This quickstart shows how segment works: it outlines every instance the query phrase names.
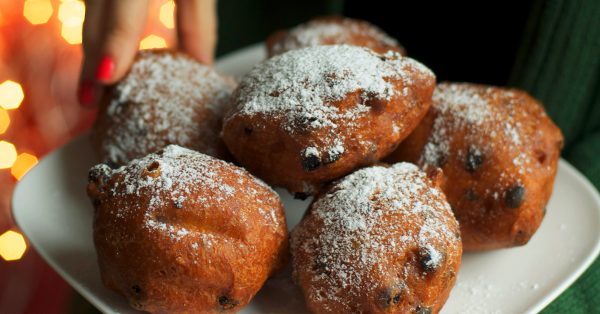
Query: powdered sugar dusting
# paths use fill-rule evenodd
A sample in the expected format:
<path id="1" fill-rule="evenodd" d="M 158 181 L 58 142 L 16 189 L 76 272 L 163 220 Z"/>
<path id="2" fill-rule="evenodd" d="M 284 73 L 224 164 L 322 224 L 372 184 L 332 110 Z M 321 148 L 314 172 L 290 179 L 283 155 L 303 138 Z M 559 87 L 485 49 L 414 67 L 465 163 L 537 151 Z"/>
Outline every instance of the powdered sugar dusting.
<path id="1" fill-rule="evenodd" d="M 122 218 L 131 214 L 128 210 L 143 210 L 145 228 L 166 233 L 175 241 L 190 235 L 190 231 L 183 227 L 165 223 L 155 216 L 155 211 L 165 207 L 178 209 L 184 206 L 197 208 L 214 207 L 236 197 L 236 193 L 254 195 L 258 193 L 255 186 L 265 188 L 274 193 L 267 185 L 258 179 L 251 177 L 246 171 L 225 162 L 191 150 L 174 145 L 170 145 L 160 151 L 140 159 L 135 159 L 126 165 L 114 170 L 103 164 L 93 167 L 91 172 L 101 173 L 106 178 L 118 177 L 109 188 L 110 197 L 128 200 L 130 196 L 144 196 L 149 198 L 147 203 L 129 203 L 118 208 L 114 216 Z M 250 182 L 240 192 L 226 182 L 220 174 L 225 167 L 231 167 L 236 174 L 250 178 Z M 267 222 L 273 221 L 278 224 L 273 208 L 265 206 L 261 210 Z M 190 198 L 200 186 L 203 190 L 210 190 L 213 194 Z"/>
<path id="2" fill-rule="evenodd" d="M 333 300 L 348 307 L 347 310 L 358 308 L 357 305 L 344 303 L 350 300 L 360 300 L 360 296 L 379 287 L 377 282 L 369 274 L 371 269 L 378 273 L 385 273 L 387 265 L 408 258 L 404 255 L 412 248 L 419 247 L 430 256 L 427 267 L 435 267 L 442 263 L 444 258 L 442 251 L 456 251 L 461 242 L 454 233 L 458 231 L 456 223 L 451 229 L 447 223 L 449 217 L 453 220 L 453 215 L 442 193 L 431 187 L 426 175 L 414 165 L 406 163 L 398 163 L 388 168 L 380 166 L 361 169 L 336 182 L 330 191 L 315 201 L 311 208 L 312 212 L 306 219 L 323 226 L 317 234 L 306 226 L 307 222 L 303 221 L 292 233 L 292 249 L 296 277 L 299 273 L 310 274 L 311 288 L 305 291 L 307 297 L 316 300 Z M 319 271 L 314 266 L 299 263 L 299 255 L 318 257 Z M 405 280 L 408 275 L 400 273 L 400 280 Z"/>
<path id="3" fill-rule="evenodd" d="M 316 157 L 320 157 L 320 153 L 318 149 L 315 147 L 308 147 L 303 151 L 303 155 L 306 157 L 314 156 Z"/>
<path id="4" fill-rule="evenodd" d="M 505 130 L 504 128 L 506 134 L 511 140 L 515 145 L 520 145 L 521 143 L 520 135 L 519 134 L 516 127 L 512 124 L 508 122 L 507 122 L 503 125 L 505 126 Z"/>
<path id="5" fill-rule="evenodd" d="M 154 150 L 169 144 L 177 144 L 195 149 L 211 155 L 217 154 L 214 148 L 218 140 L 219 125 L 227 100 L 234 87 L 233 82 L 217 73 L 211 68 L 201 64 L 182 54 L 174 54 L 163 52 L 142 51 L 125 78 L 114 87 L 113 99 L 108 106 L 105 115 L 114 127 L 108 129 L 102 143 L 102 149 L 110 161 L 121 164 L 129 160 L 131 155 L 141 157 Z"/>
<path id="6" fill-rule="evenodd" d="M 333 143 L 333 146 L 329 147 L 328 150 L 328 156 L 338 156 L 344 153 L 345 149 L 342 143 L 338 140 Z"/>
<path id="7" fill-rule="evenodd" d="M 368 23 L 345 18 L 340 19 L 331 18 L 327 19 L 317 19 L 300 25 L 290 30 L 283 39 L 274 44 L 271 50 L 273 55 L 281 54 L 287 51 L 303 48 L 327 44 L 352 44 L 352 37 L 357 35 L 371 38 L 386 45 L 402 49 L 397 41 L 383 32 L 378 28 Z"/>
<path id="8" fill-rule="evenodd" d="M 339 108 L 334 103 L 354 92 L 359 92 L 363 101 L 370 99 L 390 100 L 398 94 L 390 80 L 398 80 L 403 82 L 405 86 L 412 86 L 412 74 L 433 76 L 430 70 L 412 59 L 405 58 L 394 52 L 389 52 L 384 57 L 365 48 L 343 45 L 331 46 L 320 46 L 290 51 L 270 59 L 258 65 L 243 78 L 234 97 L 236 106 L 226 121 L 238 115 L 254 116 L 262 115 L 274 120 L 283 120 L 282 127 L 288 133 L 324 130 L 322 140 L 324 144 L 319 150 L 331 149 L 342 152 L 345 133 L 334 131 L 342 125 L 351 130 L 358 119 L 367 115 L 371 109 L 362 102 L 348 108 Z"/>
<path id="9" fill-rule="evenodd" d="M 422 156 L 422 161 L 426 164 L 437 166 L 449 153 L 449 143 L 448 139 L 452 131 L 471 125 L 481 128 L 484 122 L 492 115 L 486 104 L 479 94 L 472 90 L 459 88 L 455 85 L 449 85 L 441 84 L 434 90 L 432 109 L 438 113 L 433 123 L 433 130 L 428 142 L 425 146 Z M 454 123 L 447 127 L 448 124 L 446 115 L 451 115 L 453 119 Z"/>
<path id="10" fill-rule="evenodd" d="M 520 134 L 521 124 L 514 119 L 511 112 L 515 110 L 514 105 L 507 97 L 514 94 L 510 91 L 492 87 L 484 88 L 476 85 L 453 83 L 442 83 L 437 86 L 434 92 L 431 111 L 435 113 L 431 134 L 423 150 L 419 163 L 426 165 L 439 166 L 443 165 L 448 157 L 450 151 L 451 139 L 456 132 L 465 132 L 465 142 L 470 143 L 471 150 L 479 155 L 484 155 L 494 150 L 494 143 L 502 143 L 509 152 L 516 152 L 521 151 L 522 142 Z M 526 168 L 531 160 L 515 156 L 514 165 Z M 498 101 L 498 99 L 504 99 L 500 106 L 492 105 L 491 101 Z M 485 140 L 485 136 L 490 136 L 494 141 Z M 459 154 L 466 154 L 459 151 Z"/>
<path id="11" fill-rule="evenodd" d="M 442 261 L 442 254 L 434 247 L 426 241 L 422 241 L 423 248 L 426 253 L 430 258 L 424 262 L 425 266 L 429 268 L 437 268 Z M 420 241 L 421 243 L 421 239 L 420 237 Z M 426 239 L 428 238 L 423 238 Z"/>
<path id="12" fill-rule="evenodd" d="M 167 232 L 171 238 L 175 240 L 179 240 L 190 233 L 187 229 L 182 228 L 178 228 L 172 225 L 167 225 L 167 224 L 163 222 L 159 222 L 150 218 L 146 220 L 146 226 L 151 229 L 160 231 L 165 232 Z"/>

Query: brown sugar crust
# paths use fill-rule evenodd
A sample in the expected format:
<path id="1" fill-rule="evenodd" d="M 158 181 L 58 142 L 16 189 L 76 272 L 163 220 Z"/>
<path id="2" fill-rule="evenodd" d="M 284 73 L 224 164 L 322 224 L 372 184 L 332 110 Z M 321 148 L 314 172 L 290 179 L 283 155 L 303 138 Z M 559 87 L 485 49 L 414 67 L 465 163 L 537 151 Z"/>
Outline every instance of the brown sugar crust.
<path id="1" fill-rule="evenodd" d="M 225 158 L 228 154 L 219 134 L 227 100 L 236 85 L 231 78 L 221 75 L 212 68 L 202 64 L 181 53 L 158 50 L 140 52 L 136 58 L 129 73 L 109 91 L 102 101 L 97 120 L 92 130 L 92 141 L 102 161 L 121 165 L 134 158 L 140 158 L 170 144 L 177 144 L 219 158 Z"/>
<path id="2" fill-rule="evenodd" d="M 304 218 L 293 231 L 291 237 L 291 249 L 295 281 L 302 289 L 308 308 L 315 313 L 438 313 L 455 283 L 461 259 L 462 249 L 458 224 L 444 195 L 438 185 L 443 174 L 437 169 L 426 174 L 413 164 L 399 163 L 388 167 L 380 165 L 361 169 L 337 181 L 315 199 Z"/>
<path id="3" fill-rule="evenodd" d="M 288 31 L 279 31 L 272 34 L 266 41 L 267 50 L 270 57 L 292 50 L 319 45 L 334 45 L 343 44 L 366 47 L 383 54 L 390 50 L 406 55 L 404 48 L 394 39 L 377 27 L 365 21 L 337 16 L 328 16 L 316 18 L 293 28 Z"/>
<path id="4" fill-rule="evenodd" d="M 156 153 L 131 162 L 126 166 L 113 170 L 103 164 L 94 167 L 90 170 L 88 194 L 94 205 L 94 238 L 103 284 L 127 297 L 133 308 L 154 313 L 236 313 L 249 302 L 272 272 L 280 266 L 287 254 L 288 236 L 282 205 L 276 192 L 241 168 L 217 159 L 177 146 L 171 145 Z"/>
<path id="5" fill-rule="evenodd" d="M 288 52 L 270 59 L 258 65 L 243 79 L 232 97 L 232 110 L 224 117 L 223 138 L 232 155 L 245 167 L 259 177 L 274 185 L 283 186 L 293 193 L 313 194 L 325 183 L 342 176 L 361 166 L 372 164 L 395 149 L 398 143 L 410 133 L 428 110 L 436 78 L 431 71 L 416 61 L 391 52 L 383 56 L 365 48 L 344 45 L 311 47 Z"/>
<path id="6" fill-rule="evenodd" d="M 561 132 L 546 114 L 540 103 L 526 93 L 520 90 L 463 83 L 442 83 L 435 89 L 432 108 L 421 123 L 388 159 L 390 162 L 403 161 L 415 162 L 426 168 L 432 166 L 442 168 L 447 180 L 444 190 L 461 227 L 464 250 L 485 250 L 523 245 L 527 243 L 539 226 L 545 213 L 545 207 L 551 195 L 563 139 Z"/>

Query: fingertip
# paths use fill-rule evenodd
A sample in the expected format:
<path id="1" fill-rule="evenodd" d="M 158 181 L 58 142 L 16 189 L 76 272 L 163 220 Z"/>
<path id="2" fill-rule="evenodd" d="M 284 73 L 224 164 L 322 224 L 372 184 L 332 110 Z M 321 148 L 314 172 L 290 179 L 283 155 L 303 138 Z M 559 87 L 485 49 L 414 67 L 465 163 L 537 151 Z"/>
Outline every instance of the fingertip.
<path id="1" fill-rule="evenodd" d="M 200 34 L 196 31 L 184 31 L 180 29 L 178 32 L 179 40 L 178 44 L 180 49 L 187 54 L 198 61 L 204 64 L 213 64 L 214 60 L 214 41 L 210 37 L 204 34 Z"/>
<path id="2" fill-rule="evenodd" d="M 101 83 L 111 83 L 114 79 L 114 74 L 116 66 L 115 59 L 110 54 L 106 54 L 99 60 L 95 75 L 96 80 Z"/>
<path id="3" fill-rule="evenodd" d="M 77 92 L 77 97 L 79 102 L 82 107 L 87 108 L 93 108 L 97 103 L 101 95 L 102 88 L 93 80 L 85 79 L 81 79 Z"/>
<path id="4" fill-rule="evenodd" d="M 144 0 L 130 0 L 126 1 L 110 0 L 107 5 L 109 14 L 106 19 L 103 37 L 99 44 L 97 64 L 96 62 L 91 74 L 100 85 L 108 85 L 116 83 L 125 76 L 134 60 L 135 56 L 138 51 L 139 39 L 143 31 L 146 20 L 148 8 L 148 1 Z"/>
<path id="5" fill-rule="evenodd" d="M 213 53 L 209 52 L 199 52 L 193 53 L 187 52 L 189 53 L 200 62 L 204 64 L 211 65 L 214 63 L 214 57 Z"/>
<path id="6" fill-rule="evenodd" d="M 212 0 L 196 0 L 194 1 L 182 1 L 178 3 L 176 13 L 178 44 L 180 49 L 184 51 L 194 58 L 203 63 L 211 65 L 214 61 L 214 50 L 216 46 L 216 32 L 217 28 L 216 1 Z"/>

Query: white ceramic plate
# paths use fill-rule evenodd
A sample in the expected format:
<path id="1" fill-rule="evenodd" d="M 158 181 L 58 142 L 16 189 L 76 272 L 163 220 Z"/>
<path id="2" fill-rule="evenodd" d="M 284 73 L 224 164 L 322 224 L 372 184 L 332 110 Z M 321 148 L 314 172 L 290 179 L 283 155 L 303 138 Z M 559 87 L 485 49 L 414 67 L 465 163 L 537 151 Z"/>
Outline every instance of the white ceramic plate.
<path id="1" fill-rule="evenodd" d="M 531 241 L 524 247 L 484 253 L 465 254 L 456 285 L 442 313 L 534 313 L 542 309 L 570 285 L 595 259 L 600 249 L 600 195 L 582 175 L 565 161 L 561 161 L 553 194 L 547 209 L 547 214 L 540 228 Z M 85 193 L 87 171 L 95 163 L 87 136 L 82 136 L 43 159 L 16 187 L 13 199 L 13 212 L 16 222 L 28 237 L 32 245 L 51 266 L 82 295 L 99 309 L 107 313 L 134 313 L 123 297 L 103 287 L 100 280 L 92 238 L 92 207 Z M 282 273 L 268 282 L 242 313 L 305 313 L 302 298 L 297 288 L 292 285 L 288 274 Z M 264 58 L 265 53 L 261 45 L 255 45 L 232 54 L 220 60 L 217 64 L 222 71 L 238 76 L 248 71 L 251 66 Z M 309 201 L 294 200 L 286 191 L 278 190 L 285 204 L 288 224 L 291 228 L 298 222 Z"/>

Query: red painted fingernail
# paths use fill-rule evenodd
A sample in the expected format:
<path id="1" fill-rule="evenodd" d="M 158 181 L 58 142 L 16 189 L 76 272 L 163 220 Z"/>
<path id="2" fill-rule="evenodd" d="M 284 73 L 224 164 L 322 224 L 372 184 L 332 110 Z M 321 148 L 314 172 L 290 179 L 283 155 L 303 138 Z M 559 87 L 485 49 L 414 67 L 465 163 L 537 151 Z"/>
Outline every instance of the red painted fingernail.
<path id="1" fill-rule="evenodd" d="M 95 83 L 89 80 L 83 80 L 80 85 L 79 87 L 78 94 L 78 99 L 81 105 L 84 106 L 92 106 L 95 101 Z"/>
<path id="2" fill-rule="evenodd" d="M 106 81 L 110 80 L 113 74 L 115 67 L 115 63 L 112 57 L 108 55 L 105 55 L 100 61 L 100 62 L 97 69 L 96 75 L 96 79 L 100 81 Z"/>

